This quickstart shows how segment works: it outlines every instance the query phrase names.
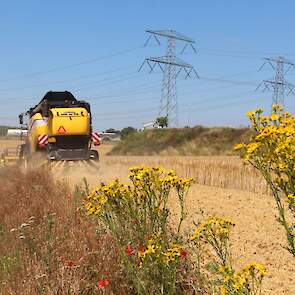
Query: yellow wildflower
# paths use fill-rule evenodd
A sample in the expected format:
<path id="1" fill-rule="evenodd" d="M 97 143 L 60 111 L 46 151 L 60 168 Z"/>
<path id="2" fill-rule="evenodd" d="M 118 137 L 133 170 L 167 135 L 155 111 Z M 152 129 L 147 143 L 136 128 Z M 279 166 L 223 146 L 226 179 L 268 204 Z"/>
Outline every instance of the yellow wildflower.
<path id="1" fill-rule="evenodd" d="M 240 150 L 244 148 L 245 146 L 245 144 L 241 143 L 237 144 L 234 146 L 235 151 L 236 150 Z"/>
<path id="2" fill-rule="evenodd" d="M 276 121 L 280 118 L 279 117 L 276 113 L 272 113 L 270 117 L 270 120 L 275 121 Z"/>
<path id="3" fill-rule="evenodd" d="M 207 239 L 210 238 L 215 235 L 219 237 L 220 238 L 227 239 L 229 236 L 230 231 L 229 231 L 235 224 L 232 220 L 215 216 L 209 218 L 196 229 L 195 234 L 189 240 L 194 241 L 203 238 Z"/>

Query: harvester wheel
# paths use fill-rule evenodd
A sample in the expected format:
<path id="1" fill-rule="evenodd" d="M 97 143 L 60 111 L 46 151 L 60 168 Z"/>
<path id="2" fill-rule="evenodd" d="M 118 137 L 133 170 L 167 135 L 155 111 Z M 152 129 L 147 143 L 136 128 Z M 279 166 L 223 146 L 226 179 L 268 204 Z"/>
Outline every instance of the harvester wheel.
<path id="1" fill-rule="evenodd" d="M 99 154 L 97 150 L 90 150 L 90 159 L 95 161 L 99 161 Z"/>

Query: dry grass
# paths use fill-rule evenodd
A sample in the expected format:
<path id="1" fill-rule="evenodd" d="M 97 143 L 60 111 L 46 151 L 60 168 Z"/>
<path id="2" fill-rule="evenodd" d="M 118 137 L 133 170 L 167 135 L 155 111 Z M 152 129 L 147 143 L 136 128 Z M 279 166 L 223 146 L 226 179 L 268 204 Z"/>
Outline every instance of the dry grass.
<path id="1" fill-rule="evenodd" d="M 126 293 L 126 284 L 122 275 L 116 249 L 111 237 L 87 217 L 79 208 L 81 204 L 81 193 L 71 194 L 69 188 L 65 183 L 54 181 L 52 177 L 45 172 L 36 171 L 23 174 L 17 168 L 5 169 L 0 170 L 1 185 L 0 190 L 0 286 L 1 294 L 29 295 L 40 294 L 100 294 L 97 286 L 98 280 L 104 276 L 109 277 L 119 285 L 110 285 L 110 291 L 116 289 L 121 294 Z"/>
<path id="2" fill-rule="evenodd" d="M 6 149 L 16 149 L 18 145 L 22 144 L 24 142 L 19 139 L 12 138 L 10 139 L 1 138 L 0 136 L 0 154 Z"/>

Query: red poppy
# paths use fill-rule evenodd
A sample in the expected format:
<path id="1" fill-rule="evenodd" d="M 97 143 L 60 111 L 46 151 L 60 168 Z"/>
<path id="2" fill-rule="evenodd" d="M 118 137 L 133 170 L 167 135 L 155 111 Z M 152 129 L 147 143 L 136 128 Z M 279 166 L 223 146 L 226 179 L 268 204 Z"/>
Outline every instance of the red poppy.
<path id="1" fill-rule="evenodd" d="M 93 232 L 91 231 L 90 231 L 86 233 L 86 237 L 90 239 L 94 236 Z"/>
<path id="2" fill-rule="evenodd" d="M 138 248 L 138 252 L 141 253 L 143 253 L 145 251 L 145 247 L 142 245 L 141 244 Z"/>
<path id="3" fill-rule="evenodd" d="M 69 201 L 73 199 L 73 195 L 72 194 L 68 194 L 66 197 Z"/>
<path id="4" fill-rule="evenodd" d="M 150 234 L 146 234 L 145 236 L 144 234 L 144 240 L 147 241 L 151 239 L 151 235 Z"/>
<path id="5" fill-rule="evenodd" d="M 182 258 L 186 258 L 188 254 L 186 251 L 182 250 L 180 254 Z"/>
<path id="6" fill-rule="evenodd" d="M 72 260 L 68 260 L 66 263 L 67 266 L 71 268 L 75 266 L 76 265 Z"/>
<path id="7" fill-rule="evenodd" d="M 59 258 L 61 263 L 65 263 L 65 256 L 60 256 Z"/>
<path id="8" fill-rule="evenodd" d="M 98 288 L 100 288 L 100 289 L 104 288 L 104 287 L 109 285 L 109 280 L 107 279 L 100 279 L 98 283 Z"/>
<path id="9" fill-rule="evenodd" d="M 133 219 L 135 220 L 132 220 L 132 224 L 137 225 L 139 224 L 139 221 L 137 219 Z"/>
<path id="10" fill-rule="evenodd" d="M 133 249 L 131 245 L 129 244 L 125 249 L 125 253 L 127 256 L 131 256 L 133 253 Z"/>

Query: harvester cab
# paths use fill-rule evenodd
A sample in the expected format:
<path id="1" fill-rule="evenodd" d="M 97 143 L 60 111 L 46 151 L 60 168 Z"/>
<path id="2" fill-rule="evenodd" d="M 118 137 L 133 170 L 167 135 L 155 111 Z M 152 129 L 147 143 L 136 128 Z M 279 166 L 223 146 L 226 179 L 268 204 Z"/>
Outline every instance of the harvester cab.
<path id="1" fill-rule="evenodd" d="M 49 161 L 65 161 L 92 160 L 96 161 L 100 158 L 96 149 L 92 149 L 92 145 L 96 146 L 100 144 L 100 135 L 92 130 L 92 122 L 90 104 L 84 101 L 78 101 L 69 91 L 59 92 L 49 91 L 36 106 L 31 108 L 26 112 L 19 115 L 19 123 L 24 126 L 24 116 L 28 117 L 28 125 L 27 123 L 28 133 L 24 149 L 27 156 L 32 156 L 36 153 L 44 153 Z"/>

